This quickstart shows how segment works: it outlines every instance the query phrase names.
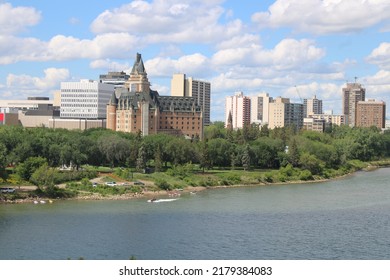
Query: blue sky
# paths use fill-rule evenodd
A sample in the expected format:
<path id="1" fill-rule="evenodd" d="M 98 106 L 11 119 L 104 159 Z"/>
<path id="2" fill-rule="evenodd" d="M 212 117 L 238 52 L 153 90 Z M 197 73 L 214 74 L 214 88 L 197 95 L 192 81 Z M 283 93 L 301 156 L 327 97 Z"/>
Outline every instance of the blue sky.
<path id="1" fill-rule="evenodd" d="M 84 79 L 98 79 L 98 75 L 110 71 L 129 71 L 138 52 L 142 54 L 152 88 L 158 90 L 161 95 L 170 95 L 170 77 L 175 73 L 184 73 L 197 79 L 210 81 L 212 88 L 212 120 L 224 120 L 225 97 L 240 91 L 249 96 L 265 91 L 274 97 L 281 96 L 288 97 L 295 101 L 315 95 L 324 101 L 324 108 L 341 114 L 341 89 L 347 81 L 352 82 L 355 78 L 366 87 L 366 97 L 385 101 L 390 105 L 390 0 L 272 0 L 259 1 L 249 0 L 233 1 L 213 0 L 87 1 L 0 1 L 0 99 L 25 99 L 29 96 L 52 96 L 53 92 L 59 89 L 60 82 Z"/>

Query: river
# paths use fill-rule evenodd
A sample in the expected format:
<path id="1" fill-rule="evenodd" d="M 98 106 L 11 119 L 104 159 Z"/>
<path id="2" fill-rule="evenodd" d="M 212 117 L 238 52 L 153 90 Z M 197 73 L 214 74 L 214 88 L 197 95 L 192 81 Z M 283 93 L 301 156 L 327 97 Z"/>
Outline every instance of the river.
<path id="1" fill-rule="evenodd" d="M 177 259 L 187 260 L 254 259 L 390 259 L 390 168 L 367 172 L 359 172 L 345 178 L 319 183 L 278 185 L 251 187 L 210 189 L 196 194 L 183 194 L 179 199 L 148 203 L 145 198 L 122 201 L 56 201 L 52 204 L 0 204 L 0 260 L 45 260 L 68 259 L 113 260 L 135 258 L 140 260 Z"/>

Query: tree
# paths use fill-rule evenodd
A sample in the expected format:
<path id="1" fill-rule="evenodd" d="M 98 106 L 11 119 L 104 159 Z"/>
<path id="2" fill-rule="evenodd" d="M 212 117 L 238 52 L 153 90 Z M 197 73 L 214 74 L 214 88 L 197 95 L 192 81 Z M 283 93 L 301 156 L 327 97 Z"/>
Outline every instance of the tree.
<path id="1" fill-rule="evenodd" d="M 32 174 L 40 167 L 45 164 L 47 164 L 47 160 L 45 158 L 39 157 L 30 157 L 24 162 L 19 164 L 16 168 L 16 173 L 24 180 L 29 181 Z"/>
<path id="2" fill-rule="evenodd" d="M 298 167 L 299 163 L 299 159 L 300 157 L 297 145 L 295 138 L 293 138 L 288 148 L 288 159 L 290 163 L 291 163 L 293 167 Z"/>
<path id="3" fill-rule="evenodd" d="M 154 161 L 155 169 L 156 172 L 160 172 L 162 169 L 162 152 L 160 146 L 159 147 L 158 145 L 155 153 L 155 157 Z"/>
<path id="4" fill-rule="evenodd" d="M 143 144 L 141 146 L 138 152 L 138 155 L 136 168 L 138 172 L 144 172 L 146 168 L 146 155 Z"/>
<path id="5" fill-rule="evenodd" d="M 7 178 L 7 174 L 5 169 L 7 165 L 7 150 L 6 146 L 2 143 L 0 143 L 0 176 L 3 180 Z"/>
<path id="6" fill-rule="evenodd" d="M 205 168 L 208 169 L 212 167 L 212 163 L 210 159 L 209 150 L 207 141 L 204 141 L 199 144 L 199 156 L 200 168 L 202 168 L 204 174 Z"/>
<path id="7" fill-rule="evenodd" d="M 55 176 L 58 171 L 56 169 L 52 168 L 51 168 L 45 163 L 37 169 L 34 172 L 30 177 L 30 181 L 40 189 L 44 187 L 54 186 L 54 180 Z"/>
<path id="8" fill-rule="evenodd" d="M 242 164 L 244 168 L 244 170 L 248 170 L 250 167 L 251 162 L 250 151 L 250 149 L 248 143 L 245 147 L 244 151 L 243 149 L 242 159 L 241 157 Z"/>

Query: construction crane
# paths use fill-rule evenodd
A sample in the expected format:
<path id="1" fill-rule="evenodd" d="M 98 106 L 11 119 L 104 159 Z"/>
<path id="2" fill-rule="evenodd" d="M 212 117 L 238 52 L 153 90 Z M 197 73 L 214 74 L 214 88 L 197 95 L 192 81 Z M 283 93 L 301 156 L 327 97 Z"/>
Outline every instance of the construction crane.
<path id="1" fill-rule="evenodd" d="M 296 91 L 299 98 L 302 104 L 303 104 L 303 101 L 301 97 L 297 86 L 295 84 Z"/>

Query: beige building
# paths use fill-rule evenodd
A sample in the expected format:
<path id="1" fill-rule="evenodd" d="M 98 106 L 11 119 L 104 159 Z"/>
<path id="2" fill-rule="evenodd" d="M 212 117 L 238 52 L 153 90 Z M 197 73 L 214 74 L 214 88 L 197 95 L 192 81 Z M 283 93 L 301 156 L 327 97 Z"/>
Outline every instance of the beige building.
<path id="1" fill-rule="evenodd" d="M 310 117 L 311 115 L 318 114 L 322 114 L 322 100 L 317 99 L 316 94 L 313 98 L 309 99 L 304 99 L 304 116 L 306 117 Z"/>
<path id="2" fill-rule="evenodd" d="M 277 127 L 282 127 L 286 126 L 293 125 L 298 129 L 301 129 L 303 126 L 303 104 L 295 103 L 291 103 L 289 98 L 278 97 L 272 101 L 269 105 L 269 128 L 273 129 Z"/>
<path id="3" fill-rule="evenodd" d="M 346 87 L 342 89 L 343 98 L 342 101 L 343 101 L 342 108 L 343 109 L 342 114 L 347 116 L 348 120 L 347 121 L 349 125 L 353 127 L 356 126 L 356 115 L 357 105 L 359 101 L 364 101 L 365 99 L 365 92 L 366 92 L 365 88 L 363 88 L 361 84 L 354 82 L 356 83 L 347 83 Z"/>
<path id="4" fill-rule="evenodd" d="M 308 118 L 304 118 L 303 125 L 303 129 L 307 130 L 320 132 L 324 132 L 326 127 L 326 123 L 324 119 L 318 119 Z"/>
<path id="5" fill-rule="evenodd" d="M 203 116 L 203 120 L 205 125 L 210 125 L 210 106 L 211 90 L 211 86 L 210 82 L 198 80 L 196 80 L 191 77 L 186 78 L 186 74 L 174 74 L 171 80 L 171 96 L 184 97 L 194 97 L 198 105 L 202 106 Z"/>
<path id="6" fill-rule="evenodd" d="M 316 120 L 324 120 L 326 124 L 336 125 L 340 126 L 349 124 L 347 122 L 348 118 L 346 115 L 342 115 L 324 114 L 315 114 L 310 117 Z"/>
<path id="7" fill-rule="evenodd" d="M 92 128 L 106 128 L 106 120 L 104 119 L 66 119 L 54 118 L 50 118 L 48 121 L 48 127 L 51 128 L 59 128 L 73 130 L 84 130 Z"/>
<path id="8" fill-rule="evenodd" d="M 225 127 L 229 124 L 229 117 L 230 115 L 232 129 L 238 129 L 250 124 L 251 108 L 251 99 L 243 94 L 243 92 L 236 92 L 234 96 L 226 97 L 225 112 Z"/>
<path id="9" fill-rule="evenodd" d="M 381 129 L 385 129 L 386 111 L 386 106 L 385 102 L 381 101 L 376 101 L 372 99 L 367 100 L 369 101 L 360 101 L 357 103 L 356 124 L 357 127 L 368 127 L 375 126 Z"/>

